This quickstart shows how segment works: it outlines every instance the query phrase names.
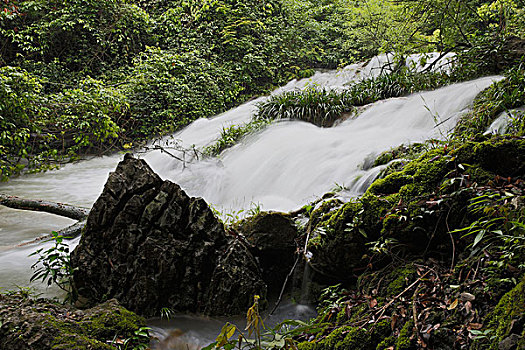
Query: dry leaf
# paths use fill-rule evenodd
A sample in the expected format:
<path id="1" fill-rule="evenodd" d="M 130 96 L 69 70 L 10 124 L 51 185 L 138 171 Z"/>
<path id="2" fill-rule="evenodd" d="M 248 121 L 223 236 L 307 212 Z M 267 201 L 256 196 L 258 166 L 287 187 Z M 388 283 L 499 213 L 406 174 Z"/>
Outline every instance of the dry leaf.
<path id="1" fill-rule="evenodd" d="M 457 299 L 455 299 L 448 307 L 448 308 L 446 309 L 451 310 L 455 309 L 458 305 L 459 300 Z"/>
<path id="2" fill-rule="evenodd" d="M 464 292 L 460 294 L 460 297 L 462 301 L 471 301 L 475 300 L 475 296 L 473 294 L 466 292 Z"/>

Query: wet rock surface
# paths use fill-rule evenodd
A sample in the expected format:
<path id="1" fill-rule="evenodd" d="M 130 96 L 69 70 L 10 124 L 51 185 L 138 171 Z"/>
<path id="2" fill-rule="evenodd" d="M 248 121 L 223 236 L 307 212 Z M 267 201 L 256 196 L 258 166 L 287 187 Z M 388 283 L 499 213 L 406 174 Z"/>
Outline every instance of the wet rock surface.
<path id="1" fill-rule="evenodd" d="M 263 299 L 266 295 L 266 285 L 261 278 L 260 269 L 255 259 L 246 246 L 246 245 L 237 240 L 231 243 L 228 247 L 225 254 L 221 257 L 213 274 L 207 300 L 205 312 L 209 314 L 225 314 L 226 309 L 228 314 L 240 314 L 246 311 L 246 306 L 253 303 L 253 295 L 260 295 Z"/>
<path id="2" fill-rule="evenodd" d="M 0 295 L 0 350 L 78 349 L 104 350 L 115 348 L 109 345 L 113 339 L 130 337 L 140 327 L 145 326 L 145 320 L 122 307 L 114 299 L 90 309 L 80 310 L 44 299 L 30 299 L 22 294 Z"/>
<path id="3" fill-rule="evenodd" d="M 277 212 L 263 212 L 243 220 L 236 224 L 234 229 L 244 235 L 252 253 L 256 256 L 261 267 L 263 279 L 268 285 L 271 292 L 279 292 L 283 282 L 294 263 L 297 245 L 295 241 L 298 235 L 297 228 L 289 214 Z"/>
<path id="4" fill-rule="evenodd" d="M 264 285 L 258 276 L 258 271 L 249 263 L 249 267 L 241 264 L 254 258 L 246 251 L 237 252 L 247 257 L 233 258 L 223 256 L 229 252 L 227 237 L 222 224 L 214 215 L 202 198 L 191 198 L 175 183 L 161 180 L 144 161 L 128 155 L 110 175 L 103 192 L 94 205 L 91 211 L 80 243 L 72 254 L 72 264 L 75 268 L 74 279 L 80 295 L 95 303 L 114 298 L 130 309 L 140 314 L 151 316 L 159 315 L 161 308 L 168 307 L 177 311 L 204 312 L 216 314 L 231 314 L 229 301 L 220 301 L 211 291 L 218 291 L 218 286 L 211 286 L 213 276 L 225 290 L 235 290 L 238 300 L 251 300 L 254 292 L 264 293 Z M 217 276 L 216 266 L 225 262 L 229 264 L 228 268 L 253 271 L 250 277 L 251 289 L 237 290 L 239 273 Z M 250 304 L 237 304 L 232 309 L 246 309 Z M 216 299 L 215 307 L 211 307 L 208 299 Z M 245 291 L 251 295 L 241 295 Z M 224 297 L 230 297 L 226 291 Z"/>

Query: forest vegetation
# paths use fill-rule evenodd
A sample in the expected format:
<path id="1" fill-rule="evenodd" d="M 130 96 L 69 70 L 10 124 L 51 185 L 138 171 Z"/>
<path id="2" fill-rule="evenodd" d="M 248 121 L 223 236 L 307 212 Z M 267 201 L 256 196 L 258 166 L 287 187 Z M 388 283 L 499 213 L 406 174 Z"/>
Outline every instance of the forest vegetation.
<path id="1" fill-rule="evenodd" d="M 525 349 L 525 279 L 525 113 L 513 110 L 525 105 L 525 2 L 521 0 L 49 0 L 2 0 L 0 11 L 0 166 L 2 182 L 26 172 L 41 171 L 90 156 L 104 155 L 138 147 L 148 140 L 177 131 L 198 118 L 210 117 L 266 93 L 290 80 L 308 77 L 317 69 L 336 69 L 386 53 L 393 53 L 388 74 L 366 79 L 339 91 L 311 88 L 273 96 L 260 105 L 251 123 L 224 129 L 219 140 L 201 151 L 208 156 L 220 156 L 222 151 L 279 119 L 300 119 L 327 128 L 344 114 L 373 102 L 489 75 L 503 76 L 476 97 L 471 110 L 462 117 L 454 132 L 443 140 L 431 140 L 423 144 L 405 145 L 382 153 L 373 163 L 385 168 L 362 196 L 345 203 L 329 192 L 318 203 L 308 203 L 299 211 L 309 224 L 297 227 L 297 235 L 314 257 L 310 265 L 325 275 L 310 286 L 319 297 L 318 317 L 308 322 L 289 321 L 264 334 L 259 323 L 259 296 L 249 311 L 250 331 L 256 334 L 256 342 L 242 344 L 247 348 L 279 348 L 308 350 L 341 349 Z M 450 70 L 427 70 L 416 72 L 404 63 L 411 53 L 456 53 Z M 242 339 L 232 340 L 235 329 L 227 323 L 209 349 L 241 347 Z M 512 112 L 506 130 L 497 136 L 484 131 L 502 112 Z M 230 233 L 263 215 L 258 212 L 252 217 L 228 226 Z M 131 338 L 145 322 L 141 319 L 125 330 Z"/>

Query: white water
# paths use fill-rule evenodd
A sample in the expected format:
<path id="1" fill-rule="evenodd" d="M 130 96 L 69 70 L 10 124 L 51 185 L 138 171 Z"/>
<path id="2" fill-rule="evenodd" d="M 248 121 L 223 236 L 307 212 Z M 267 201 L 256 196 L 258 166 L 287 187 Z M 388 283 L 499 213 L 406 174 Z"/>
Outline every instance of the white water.
<path id="1" fill-rule="evenodd" d="M 458 115 L 469 106 L 478 92 L 490 85 L 495 78 L 490 77 L 451 86 L 431 92 L 418 93 L 408 97 L 379 102 L 365 109 L 358 118 L 346 121 L 333 128 L 320 128 L 304 122 L 292 121 L 279 122 L 222 154 L 220 159 L 194 161 L 183 169 L 180 162 L 158 151 L 147 154 L 143 157 L 161 176 L 179 183 L 190 195 L 203 197 L 221 210 L 234 211 L 248 207 L 253 202 L 261 204 L 263 209 L 292 210 L 327 192 L 336 184 L 354 185 L 352 194 L 357 194 L 366 187 L 366 178 L 372 178 L 377 169 L 362 170 L 361 166 L 366 158 L 403 143 L 443 137 L 455 124 Z M 110 171 L 114 169 L 121 156 L 117 155 L 68 165 L 57 171 L 24 176 L 0 185 L 0 193 L 65 202 L 89 207 L 99 195 Z M 32 273 L 30 266 L 35 259 L 26 257 L 38 246 L 12 249 L 6 247 L 67 226 L 72 221 L 47 214 L 18 211 L 0 207 L 0 287 L 12 289 L 15 285 L 26 286 Z M 208 144 L 218 137 L 223 127 L 247 122 L 255 109 L 255 104 L 265 98 L 259 98 L 214 118 L 198 120 L 174 136 L 186 147 L 193 145 L 200 147 Z M 383 61 L 379 58 L 367 66 L 353 65 L 341 71 L 321 72 L 308 79 L 291 82 L 276 92 L 304 87 L 309 84 L 331 88 L 340 88 L 352 81 L 369 74 L 374 75 L 374 65 Z M 34 285 L 41 291 L 46 291 L 42 285 Z M 436 123 L 442 124 L 436 129 Z"/>

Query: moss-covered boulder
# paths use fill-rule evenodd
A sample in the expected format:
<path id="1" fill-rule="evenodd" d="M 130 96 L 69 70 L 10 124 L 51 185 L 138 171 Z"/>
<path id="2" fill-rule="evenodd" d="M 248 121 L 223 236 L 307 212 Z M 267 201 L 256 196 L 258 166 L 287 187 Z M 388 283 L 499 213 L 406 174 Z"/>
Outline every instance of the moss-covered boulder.
<path id="1" fill-rule="evenodd" d="M 309 248 L 313 254 L 311 264 L 318 271 L 338 279 L 350 277 L 368 264 L 367 257 L 371 247 L 374 251 L 399 255 L 413 254 L 446 259 L 472 242 L 451 240 L 450 231 L 467 226 L 477 219 L 468 210 L 471 199 L 479 195 L 477 188 L 491 184 L 499 177 L 521 178 L 525 173 L 525 139 L 500 136 L 462 144 L 454 143 L 429 150 L 414 160 L 407 163 L 403 168 L 375 181 L 361 198 L 346 204 L 333 213 L 317 215 L 322 218 L 313 228 Z"/>
<path id="2" fill-rule="evenodd" d="M 145 320 L 121 306 L 114 299 L 90 309 L 80 310 L 43 299 L 32 299 L 22 294 L 0 295 L 0 350 L 47 350 L 51 349 L 106 350 L 115 349 L 110 345 L 113 340 L 118 338 L 123 339 L 131 337 L 141 327 L 145 326 Z"/>
<path id="3" fill-rule="evenodd" d="M 493 311 L 487 317 L 484 330 L 478 334 L 478 338 L 474 343 L 472 349 L 499 349 L 504 350 L 525 349 L 525 278 L 519 284 L 503 296 Z"/>
<path id="4" fill-rule="evenodd" d="M 348 279 L 356 276 L 356 271 L 366 267 L 367 262 L 364 256 L 368 249 L 366 243 L 379 237 L 381 230 L 381 219 L 393 204 L 377 196 L 371 195 L 366 195 L 356 201 L 347 203 L 330 215 L 326 220 L 321 222 L 312 230 L 308 247 L 312 254 L 311 265 L 318 273 L 337 279 Z"/>
<path id="5" fill-rule="evenodd" d="M 489 138 L 483 138 L 479 141 L 471 141 L 464 143 L 453 143 L 449 146 L 433 149 L 422 154 L 419 158 L 408 163 L 401 171 L 392 173 L 381 179 L 375 181 L 368 190 L 369 193 L 386 195 L 399 192 L 405 200 L 431 193 L 437 190 L 444 181 L 451 175 L 459 175 L 454 172 L 460 164 L 463 175 L 469 176 L 475 181 L 484 182 L 497 175 L 505 177 L 517 177 L 525 175 L 525 140 L 521 138 L 496 136 Z"/>

